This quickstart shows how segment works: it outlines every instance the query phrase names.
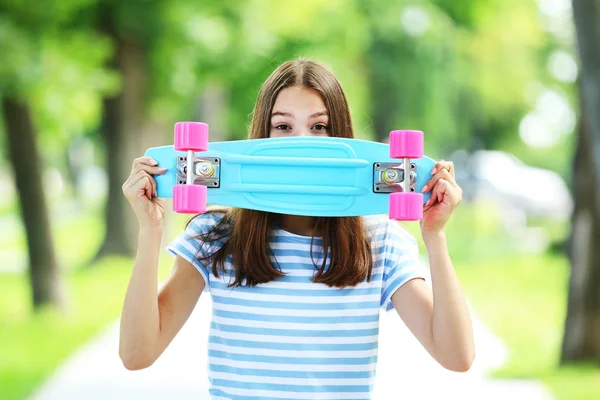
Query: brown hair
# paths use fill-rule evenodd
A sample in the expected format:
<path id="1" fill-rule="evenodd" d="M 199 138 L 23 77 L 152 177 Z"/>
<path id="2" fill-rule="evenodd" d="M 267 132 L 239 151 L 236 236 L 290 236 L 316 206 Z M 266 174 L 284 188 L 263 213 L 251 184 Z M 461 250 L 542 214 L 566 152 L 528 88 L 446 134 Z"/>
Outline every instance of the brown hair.
<path id="1" fill-rule="evenodd" d="M 230 287 L 241 286 L 245 279 L 247 287 L 265 283 L 284 276 L 280 269 L 276 268 L 271 260 L 272 252 L 269 245 L 269 235 L 272 228 L 277 223 L 278 215 L 260 211 L 236 208 L 226 211 L 225 215 L 211 230 L 201 237 L 203 242 L 212 242 L 225 239 L 223 246 L 215 252 L 200 258 L 202 260 L 212 260 L 212 273 L 218 277 L 220 272 L 225 273 L 224 263 L 227 256 L 231 255 L 235 273 L 235 280 L 229 284 Z M 249 133 L 249 139 L 269 138 L 272 110 L 277 96 L 281 90 L 293 86 L 301 86 L 313 89 L 320 94 L 328 110 L 330 131 L 331 136 L 350 138 L 354 136 L 348 104 L 343 90 L 337 78 L 326 68 L 314 62 L 302 59 L 282 63 L 267 79 L 260 90 L 253 113 Z M 331 287 L 355 286 L 366 279 L 370 281 L 373 266 L 370 242 L 367 236 L 363 219 L 359 217 L 316 217 L 315 233 L 322 237 L 324 254 L 320 265 L 312 258 L 317 271 L 311 280 L 316 283 L 324 283 Z M 329 268 L 325 268 L 329 252 L 331 252 Z"/>

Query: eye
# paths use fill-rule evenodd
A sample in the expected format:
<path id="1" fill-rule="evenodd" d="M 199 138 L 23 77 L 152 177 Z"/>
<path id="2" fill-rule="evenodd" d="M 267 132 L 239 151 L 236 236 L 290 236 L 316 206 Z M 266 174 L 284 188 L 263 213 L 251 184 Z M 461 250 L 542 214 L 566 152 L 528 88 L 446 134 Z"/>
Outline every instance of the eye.
<path id="1" fill-rule="evenodd" d="M 327 126 L 323 124 L 316 124 L 312 129 L 317 131 L 321 131 L 324 132 L 328 130 L 328 126 Z"/>
<path id="2" fill-rule="evenodd" d="M 288 125 L 284 124 L 280 124 L 276 126 L 275 129 L 283 131 L 289 130 L 292 128 Z"/>

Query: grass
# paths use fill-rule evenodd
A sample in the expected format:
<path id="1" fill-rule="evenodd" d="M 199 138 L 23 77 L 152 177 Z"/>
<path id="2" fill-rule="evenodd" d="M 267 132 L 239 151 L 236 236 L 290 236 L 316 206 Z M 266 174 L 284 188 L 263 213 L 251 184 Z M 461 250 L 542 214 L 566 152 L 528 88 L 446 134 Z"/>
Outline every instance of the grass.
<path id="1" fill-rule="evenodd" d="M 43 309 L 34 313 L 31 307 L 30 288 L 25 274 L 0 274 L 0 400 L 24 399 L 29 395 L 64 362 L 69 355 L 118 318 L 134 260 L 127 258 L 106 258 L 90 267 L 89 263 L 101 242 L 103 233 L 102 220 L 100 214 L 85 214 L 56 225 L 54 229 L 57 254 L 65 273 L 65 290 L 68 306 L 64 313 L 53 309 Z M 159 268 L 159 279 L 164 280 L 167 276 L 172 262 L 170 257 L 162 252 Z M 25 250 L 24 238 L 15 235 L 9 239 L 16 248 Z M 10 247 L 5 243 L 0 243 L 0 250 Z"/>
<path id="2" fill-rule="evenodd" d="M 71 273 L 66 280 L 66 292 L 70 307 L 65 314 L 51 309 L 41 310 L 33 315 L 30 305 L 29 290 L 25 275 L 0 275 L 0 304 L 4 305 L 0 312 L 0 318 L 3 322 L 0 329 L 0 399 L 23 399 L 58 367 L 62 361 L 77 348 L 118 316 L 131 267 L 131 260 L 117 259 L 107 259 L 93 268 Z"/>
<path id="3" fill-rule="evenodd" d="M 552 391 L 559 400 L 584 400 L 600 398 L 600 370 L 599 366 L 585 365 L 559 367 L 559 361 L 568 289 L 568 260 L 562 255 L 544 254 L 542 255 L 520 255 L 497 260 L 481 260 L 457 265 L 457 272 L 478 317 L 505 342 L 509 351 L 508 363 L 492 374 L 499 378 L 539 379 Z"/>
<path id="4" fill-rule="evenodd" d="M 477 314 L 489 328 L 503 338 L 509 347 L 510 355 L 508 362 L 497 374 L 513 377 L 525 377 L 538 375 L 544 367 L 550 368 L 558 363 L 558 352 L 561 343 L 566 294 L 567 264 L 563 257 L 546 255 L 529 255 L 496 260 L 479 261 L 460 265 L 457 270 L 460 279 Z"/>
<path id="5" fill-rule="evenodd" d="M 493 376 L 500 378 L 525 379 L 537 379 L 544 383 L 559 400 L 584 400 L 600 398 L 600 367 L 591 365 L 559 367 L 559 361 L 567 302 L 569 271 L 568 259 L 562 253 L 528 253 L 519 248 L 518 238 L 513 238 L 498 226 L 498 215 L 488 207 L 477 210 L 457 210 L 457 218 L 448 225 L 448 239 L 456 269 L 463 287 L 478 317 L 505 342 L 510 355 L 505 366 L 493 372 Z M 558 241 L 568 233 L 568 228 L 559 224 L 549 224 L 551 241 Z"/>
<path id="6" fill-rule="evenodd" d="M 69 271 L 77 268 L 89 263 L 91 259 L 94 255 L 92 251 L 99 247 L 103 239 L 102 235 L 104 231 L 101 218 L 98 213 L 86 213 L 73 218 L 68 218 L 64 221 L 57 221 L 53 225 L 52 229 L 53 239 L 55 245 L 57 258 L 64 271 Z M 20 225 L 11 236 L 0 242 L 0 252 L 12 249 L 20 249 L 25 255 L 27 247 L 25 232 Z"/>
<path id="7" fill-rule="evenodd" d="M 490 204 L 482 204 L 475 207 L 466 205 L 462 205 L 456 209 L 445 230 L 447 234 L 448 245 L 454 262 L 464 262 L 477 259 L 489 259 L 504 258 L 508 252 L 518 252 L 519 239 L 505 233 L 501 225 L 503 216 L 498 208 Z M 407 223 L 400 224 L 415 237 L 419 243 L 421 251 L 426 251 L 422 240 L 418 223 L 411 222 Z"/>

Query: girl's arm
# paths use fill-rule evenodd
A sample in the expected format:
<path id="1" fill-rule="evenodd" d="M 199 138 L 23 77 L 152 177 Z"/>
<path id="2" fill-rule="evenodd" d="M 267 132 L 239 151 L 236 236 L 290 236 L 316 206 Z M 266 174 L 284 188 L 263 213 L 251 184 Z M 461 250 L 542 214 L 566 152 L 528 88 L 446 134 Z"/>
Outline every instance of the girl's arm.
<path id="1" fill-rule="evenodd" d="M 177 257 L 170 277 L 159 292 L 157 288 L 158 259 L 162 232 L 142 229 L 139 234 L 140 243 L 126 295 L 121 317 L 119 351 L 120 358 L 127 369 L 136 370 L 148 367 L 161 355 L 189 317 L 195 306 L 205 285 L 205 281 L 193 265 L 181 257 Z"/>
<path id="2" fill-rule="evenodd" d="M 126 368 L 131 369 L 140 369 L 150 366 L 166 348 L 188 318 L 205 286 L 205 282 L 201 275 L 190 263 L 179 257 L 176 259 L 172 275 L 158 294 L 158 263 L 164 220 L 164 200 L 156 198 L 156 182 L 152 175 L 165 173 L 165 169 L 158 167 L 156 161 L 148 157 L 141 157 L 134 160 L 130 175 L 122 187 L 124 194 L 130 203 L 140 223 L 138 251 L 126 294 L 122 312 L 119 347 L 119 354 Z"/>
<path id="3" fill-rule="evenodd" d="M 413 279 L 399 288 L 392 297 L 392 302 L 396 310 L 409 329 L 422 344 L 432 357 L 445 368 L 458 372 L 465 372 L 470 368 L 475 355 L 473 334 L 470 314 L 463 294 L 446 247 L 446 239 L 443 233 L 435 236 L 428 237 L 425 243 L 428 251 L 432 282 L 432 290 L 422 279 Z"/>
<path id="4" fill-rule="evenodd" d="M 425 205 L 423 218 L 420 222 L 421 232 L 428 254 L 431 273 L 432 289 L 422 280 L 414 279 L 401 286 L 392 297 L 392 302 L 395 308 L 408 327 L 434 358 L 445 368 L 455 371 L 465 371 L 469 369 L 475 356 L 473 332 L 469 310 L 449 254 L 444 228 L 451 214 L 461 201 L 463 192 L 454 180 L 454 165 L 450 162 L 440 161 L 432 171 L 432 177 L 423 191 L 432 190 L 431 200 Z"/>

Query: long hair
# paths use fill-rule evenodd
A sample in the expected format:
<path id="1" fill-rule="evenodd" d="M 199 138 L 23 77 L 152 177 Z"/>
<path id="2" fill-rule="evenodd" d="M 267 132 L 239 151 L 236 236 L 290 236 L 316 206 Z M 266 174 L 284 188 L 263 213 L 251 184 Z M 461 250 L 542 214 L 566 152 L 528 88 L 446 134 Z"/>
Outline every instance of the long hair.
<path id="1" fill-rule="evenodd" d="M 224 241 L 223 245 L 214 253 L 203 256 L 200 260 L 212 262 L 212 271 L 215 276 L 225 272 L 225 260 L 230 255 L 236 278 L 228 285 L 232 287 L 245 285 L 251 286 L 272 281 L 285 275 L 276 266 L 271 258 L 273 254 L 269 246 L 269 234 L 279 219 L 277 214 L 253 210 L 233 208 L 227 211 L 215 227 L 201 237 L 202 242 Z M 354 137 L 350 113 L 345 94 L 338 80 L 328 69 L 312 61 L 299 59 L 283 63 L 267 78 L 260 91 L 253 111 L 248 139 L 269 138 L 271 115 L 276 98 L 280 91 L 290 86 L 301 86 L 312 89 L 319 93 L 328 111 L 331 136 L 349 138 Z M 311 240 L 311 255 L 316 272 L 311 280 L 316 283 L 322 283 L 332 287 L 341 287 L 354 286 L 366 280 L 370 281 L 373 266 L 370 242 L 367 236 L 362 217 L 316 217 L 315 234 L 322 237 L 323 256 L 319 265 L 314 259 Z M 329 267 L 325 268 L 328 255 L 330 259 Z"/>

